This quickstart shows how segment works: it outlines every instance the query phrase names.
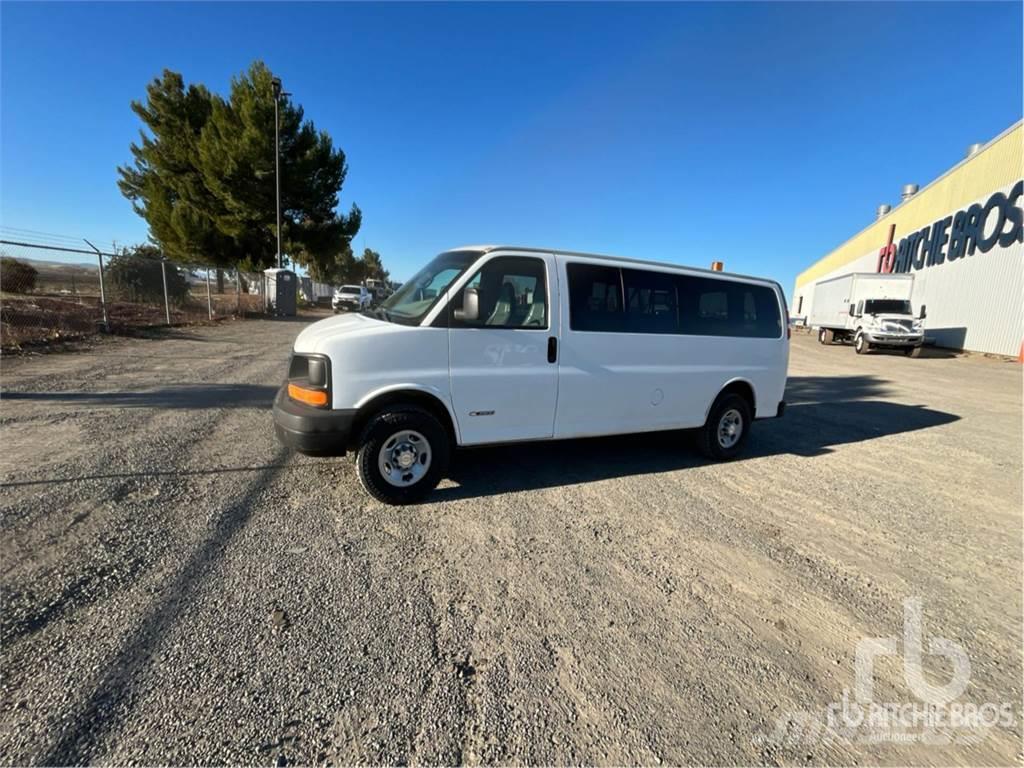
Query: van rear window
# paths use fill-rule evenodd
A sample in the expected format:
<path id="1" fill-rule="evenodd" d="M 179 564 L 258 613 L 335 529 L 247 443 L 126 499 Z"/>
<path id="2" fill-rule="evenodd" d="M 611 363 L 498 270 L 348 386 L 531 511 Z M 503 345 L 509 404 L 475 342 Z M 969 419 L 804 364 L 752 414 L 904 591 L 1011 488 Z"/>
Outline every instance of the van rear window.
<path id="1" fill-rule="evenodd" d="M 764 338 L 780 338 L 783 330 L 777 295 L 770 287 L 725 279 L 674 274 L 648 270 L 626 269 L 570 262 L 567 266 L 570 304 L 570 328 L 575 331 L 616 332 Z"/>
<path id="2" fill-rule="evenodd" d="M 736 337 L 777 338 L 782 334 L 781 317 L 776 293 L 770 287 L 720 279 L 689 276 L 678 276 L 677 283 L 680 294 L 680 319 L 679 332 L 686 334 Z"/>

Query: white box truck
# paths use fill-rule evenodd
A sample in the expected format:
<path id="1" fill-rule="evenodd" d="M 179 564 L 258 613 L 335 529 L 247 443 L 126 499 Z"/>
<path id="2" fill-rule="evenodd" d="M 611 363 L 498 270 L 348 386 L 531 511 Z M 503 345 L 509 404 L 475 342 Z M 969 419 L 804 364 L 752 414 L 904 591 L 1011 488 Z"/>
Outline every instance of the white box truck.
<path id="1" fill-rule="evenodd" d="M 914 276 L 910 274 L 853 273 L 819 282 L 815 286 L 809 324 L 818 330 L 818 341 L 823 344 L 852 341 L 858 354 L 864 354 L 874 348 L 903 349 L 907 355 L 917 356 L 923 343 L 925 310 L 922 305 L 919 317 L 914 317 L 911 306 Z"/>

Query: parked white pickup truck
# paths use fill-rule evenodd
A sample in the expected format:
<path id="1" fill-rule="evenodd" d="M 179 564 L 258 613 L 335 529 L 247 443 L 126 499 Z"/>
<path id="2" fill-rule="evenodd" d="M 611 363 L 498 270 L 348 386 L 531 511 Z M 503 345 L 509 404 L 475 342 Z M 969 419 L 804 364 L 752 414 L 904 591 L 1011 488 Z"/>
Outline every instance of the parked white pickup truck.
<path id="1" fill-rule="evenodd" d="M 359 285 L 343 285 L 335 291 L 332 301 L 332 307 L 335 313 L 343 310 L 360 311 L 367 309 L 372 305 L 372 299 L 371 295 L 365 286 Z"/>
<path id="2" fill-rule="evenodd" d="M 809 324 L 818 330 L 818 341 L 823 344 L 852 341 L 858 354 L 863 354 L 874 348 L 902 348 L 907 355 L 917 356 L 924 341 L 925 306 L 921 307 L 920 316 L 914 317 L 911 305 L 914 278 L 912 274 L 853 273 L 817 283 L 814 288 L 813 301 Z"/>

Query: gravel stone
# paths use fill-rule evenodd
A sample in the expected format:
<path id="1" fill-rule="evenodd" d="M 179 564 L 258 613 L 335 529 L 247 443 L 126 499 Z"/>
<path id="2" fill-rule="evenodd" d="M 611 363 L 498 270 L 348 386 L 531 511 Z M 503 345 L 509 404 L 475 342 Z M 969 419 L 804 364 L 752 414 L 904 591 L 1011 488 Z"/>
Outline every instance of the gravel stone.
<path id="1" fill-rule="evenodd" d="M 698 456 L 688 435 L 675 433 L 460 451 L 442 485 L 421 505 L 397 509 L 376 503 L 360 490 L 351 460 L 291 455 L 274 438 L 269 408 L 303 319 L 236 322 L 163 334 L 161 338 L 107 340 L 78 352 L 3 360 L 0 428 L 1 764 L 14 764 L 656 764 L 1009 764 L 1019 759 L 1021 735 L 1021 366 L 981 357 L 867 355 L 794 335 L 785 418 L 757 423 L 743 460 L 713 465 Z M 963 645 L 972 663 L 968 702 L 1015 702 L 1016 722 L 972 742 L 939 745 L 879 743 L 773 743 L 762 738 L 790 713 L 821 710 L 853 685 L 856 642 L 863 637 L 903 637 L 903 599 L 921 598 L 927 635 Z M 898 659 L 876 666 L 875 688 L 887 701 L 911 701 Z M 949 671 L 925 655 L 929 679 L 942 684 Z"/>

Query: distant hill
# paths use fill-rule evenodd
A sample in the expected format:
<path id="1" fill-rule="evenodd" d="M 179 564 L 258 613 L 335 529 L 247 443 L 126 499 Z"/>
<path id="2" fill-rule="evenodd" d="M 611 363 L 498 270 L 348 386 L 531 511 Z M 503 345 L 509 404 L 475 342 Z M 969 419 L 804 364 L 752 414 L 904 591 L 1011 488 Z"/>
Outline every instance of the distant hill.
<path id="1" fill-rule="evenodd" d="M 99 278 L 98 268 L 96 264 L 83 263 L 72 263 L 12 256 L 16 260 L 30 265 L 37 270 L 36 291 L 44 293 L 51 292 L 91 293 L 98 290 Z"/>
<path id="2" fill-rule="evenodd" d="M 31 265 L 41 272 L 54 269 L 65 270 L 76 270 L 88 272 L 89 271 L 95 272 L 98 266 L 94 263 L 71 263 L 58 261 L 35 259 L 18 256 L 10 256 L 17 260 Z"/>

